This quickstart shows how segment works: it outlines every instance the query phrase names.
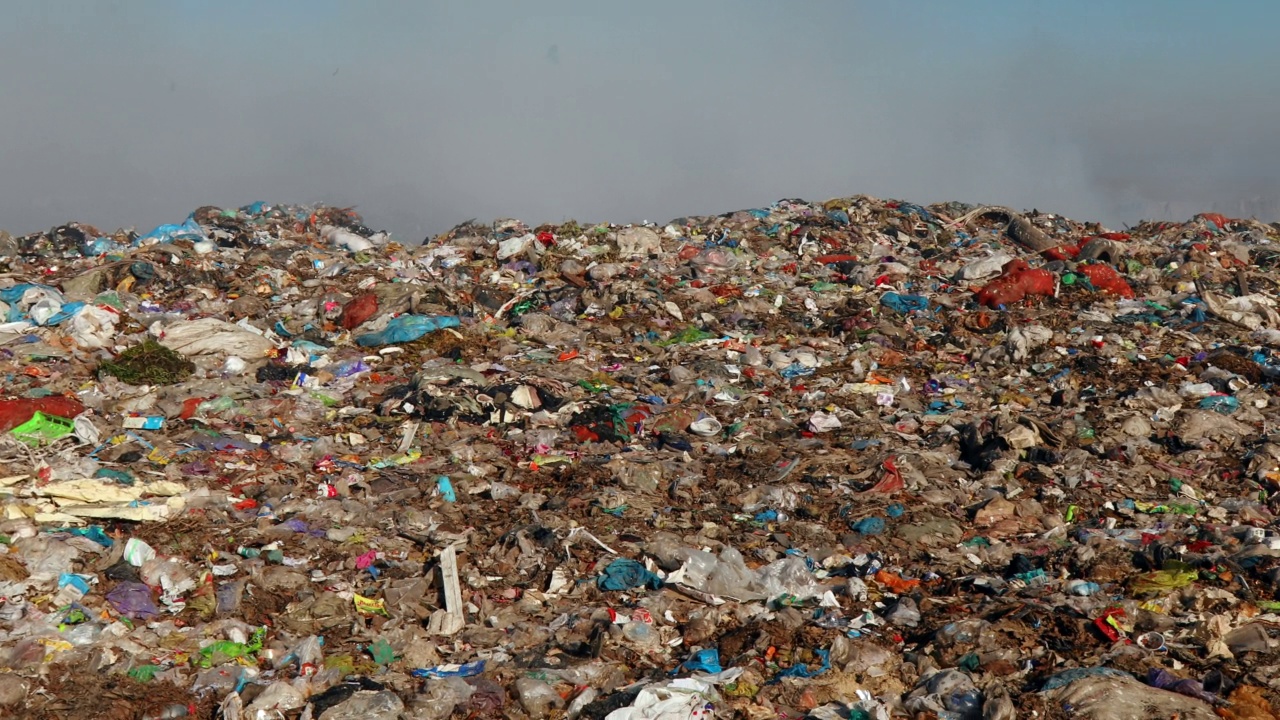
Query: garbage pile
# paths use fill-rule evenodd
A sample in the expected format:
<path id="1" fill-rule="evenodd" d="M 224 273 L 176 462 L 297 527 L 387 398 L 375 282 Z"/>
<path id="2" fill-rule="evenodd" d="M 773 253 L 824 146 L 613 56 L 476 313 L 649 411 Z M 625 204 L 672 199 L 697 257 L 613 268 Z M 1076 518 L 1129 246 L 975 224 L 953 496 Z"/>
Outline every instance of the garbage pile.
<path id="1" fill-rule="evenodd" d="M 23 237 L 0 236 L 0 716 L 26 718 L 422 719 L 469 718 L 874 718 L 1280 718 L 1280 440 L 1275 390 L 1280 371 L 1280 227 L 1205 213 L 1184 223 L 1144 223 L 1123 232 L 1042 212 L 947 204 L 926 207 L 862 196 L 815 203 L 787 199 L 768 207 L 655 225 L 466 223 L 412 248 L 374 231 L 351 209 L 285 206 L 207 207 L 143 235 L 74 223 Z"/>

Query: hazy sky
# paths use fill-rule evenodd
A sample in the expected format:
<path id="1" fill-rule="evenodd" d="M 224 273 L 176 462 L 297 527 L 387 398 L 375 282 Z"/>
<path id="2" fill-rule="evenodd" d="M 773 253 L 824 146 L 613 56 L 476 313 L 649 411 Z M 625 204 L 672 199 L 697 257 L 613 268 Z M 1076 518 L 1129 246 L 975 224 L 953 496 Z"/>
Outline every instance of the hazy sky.
<path id="1" fill-rule="evenodd" d="M 0 227 L 22 233 L 77 219 L 108 228 L 178 222 L 199 205 L 236 206 L 257 201 L 355 205 L 371 225 L 413 241 L 469 218 L 657 220 L 764 205 L 783 197 L 824 198 L 861 193 L 929 202 L 953 199 L 1047 209 L 1118 224 L 1167 212 L 1183 217 L 1205 209 L 1271 213 L 1280 205 L 1280 44 L 1273 39 L 1280 3 L 1251 1 L 1129 0 L 880 0 L 493 1 L 179 0 L 6 0 L 0 31 Z"/>

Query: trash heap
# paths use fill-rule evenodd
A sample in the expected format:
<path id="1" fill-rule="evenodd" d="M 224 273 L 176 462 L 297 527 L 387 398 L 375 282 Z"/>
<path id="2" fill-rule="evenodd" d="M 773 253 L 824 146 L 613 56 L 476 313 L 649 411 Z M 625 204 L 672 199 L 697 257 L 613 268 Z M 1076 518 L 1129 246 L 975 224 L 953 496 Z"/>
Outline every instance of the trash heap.
<path id="1" fill-rule="evenodd" d="M 25 237 L 0 236 L 0 717 L 435 720 L 450 718 L 942 718 L 1276 718 L 1280 702 L 1280 440 L 1275 390 L 1280 371 L 1280 227 L 1205 213 L 1184 223 L 1145 223 L 1121 232 L 1047 213 L 949 204 L 924 207 L 862 196 L 815 203 L 787 199 L 768 207 L 655 225 L 467 223 L 411 248 L 373 231 L 350 209 L 255 204 L 238 210 L 207 207 L 143 235 L 73 223 Z"/>

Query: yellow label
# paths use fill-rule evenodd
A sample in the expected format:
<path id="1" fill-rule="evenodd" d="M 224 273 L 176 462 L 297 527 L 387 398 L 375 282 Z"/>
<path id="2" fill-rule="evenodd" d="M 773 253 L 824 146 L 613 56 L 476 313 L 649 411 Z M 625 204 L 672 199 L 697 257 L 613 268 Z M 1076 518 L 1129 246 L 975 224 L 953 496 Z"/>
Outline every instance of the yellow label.
<path id="1" fill-rule="evenodd" d="M 381 599 L 374 599 L 362 596 L 358 594 L 354 594 L 353 598 L 355 607 L 360 614 L 369 615 L 379 614 L 385 616 L 390 617 L 385 605 L 385 601 Z"/>

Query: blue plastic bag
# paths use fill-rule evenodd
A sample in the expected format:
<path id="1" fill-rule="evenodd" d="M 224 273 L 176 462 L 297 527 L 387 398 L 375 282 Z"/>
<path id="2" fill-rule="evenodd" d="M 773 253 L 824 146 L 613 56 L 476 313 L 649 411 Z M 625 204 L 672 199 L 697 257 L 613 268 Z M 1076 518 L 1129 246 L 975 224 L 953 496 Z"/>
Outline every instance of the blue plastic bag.
<path id="1" fill-rule="evenodd" d="M 928 309 L 929 305 L 928 299 L 922 296 L 914 295 L 906 295 L 893 292 L 889 292 L 880 297 L 880 304 L 898 313 L 905 314 L 914 311 L 923 311 Z"/>
<path id="2" fill-rule="evenodd" d="M 83 528 L 62 528 L 55 532 L 64 532 L 73 535 L 86 538 L 98 544 L 109 548 L 113 546 L 114 542 L 101 526 L 94 525 Z"/>
<path id="3" fill-rule="evenodd" d="M 486 660 L 479 660 L 472 663 L 444 665 L 427 668 L 417 668 L 410 671 L 411 676 L 420 678 L 437 679 L 449 677 L 472 677 L 480 674 L 485 670 Z"/>
<path id="4" fill-rule="evenodd" d="M 645 586 L 656 590 L 662 586 L 662 580 L 637 561 L 623 558 L 615 560 L 605 568 L 602 575 L 597 578 L 597 586 L 603 590 L 620 591 Z"/>
<path id="5" fill-rule="evenodd" d="M 45 290 L 56 299 L 62 300 L 63 295 L 55 288 L 43 284 L 21 283 L 10 288 L 0 289 L 0 301 L 10 306 L 5 322 L 13 322 L 31 319 L 18 306 L 27 292 L 32 289 Z"/>
<path id="6" fill-rule="evenodd" d="M 79 250 L 81 254 L 87 257 L 96 257 L 114 252 L 122 252 L 125 247 L 106 237 L 100 237 L 81 244 Z"/>
<path id="7" fill-rule="evenodd" d="M 21 283 L 10 288 L 0 289 L 0 300 L 9 305 L 14 305 L 21 301 L 26 292 L 31 289 L 42 289 L 51 291 L 61 297 L 57 289 L 46 285 L 27 283 Z"/>
<path id="8" fill-rule="evenodd" d="M 441 329 L 459 327 L 460 319 L 455 316 L 438 316 L 402 315 L 395 318 L 381 331 L 356 337 L 356 343 L 362 347 L 406 343 L 415 341 L 427 334 Z"/>
<path id="9" fill-rule="evenodd" d="M 852 530 L 863 535 L 877 535 L 883 533 L 887 527 L 884 519 L 877 517 L 869 517 L 858 521 L 851 526 Z"/>
<path id="10" fill-rule="evenodd" d="M 815 373 L 817 369 L 808 367 L 798 362 L 793 362 L 778 373 L 787 379 L 793 379 L 797 377 L 810 375 Z"/>
<path id="11" fill-rule="evenodd" d="M 55 326 L 71 318 L 87 304 L 81 301 L 74 301 L 63 304 L 59 311 L 49 318 L 42 324 L 45 326 Z"/>
<path id="12" fill-rule="evenodd" d="M 1041 687 L 1042 692 L 1053 690 L 1069 685 L 1079 680 L 1091 677 L 1112 677 L 1124 679 L 1132 679 L 1132 675 L 1108 667 L 1090 667 L 1088 668 L 1073 668 L 1061 671 L 1045 679 Z"/>
<path id="13" fill-rule="evenodd" d="M 1215 395 L 1201 399 L 1199 406 L 1200 408 L 1214 411 L 1225 415 L 1233 413 L 1239 409 L 1239 401 L 1233 396 Z"/>
<path id="14" fill-rule="evenodd" d="M 139 237 L 134 244 L 141 245 L 146 241 L 153 240 L 159 243 L 168 243 L 177 240 L 189 240 L 195 242 L 202 241 L 207 239 L 203 229 L 192 217 L 188 217 L 186 221 L 179 225 L 170 224 L 160 225 L 145 235 Z"/>
<path id="15" fill-rule="evenodd" d="M 822 649 L 815 649 L 814 654 L 819 657 L 821 664 L 816 670 L 812 670 L 806 665 L 798 663 L 778 673 L 770 682 L 777 682 L 786 677 L 805 678 L 810 678 L 818 676 L 822 674 L 831 668 L 830 659 L 830 651 Z"/>
<path id="16" fill-rule="evenodd" d="M 441 475 L 437 477 L 437 486 L 441 495 L 446 502 L 452 503 L 457 501 L 456 493 L 449 477 Z"/>
<path id="17" fill-rule="evenodd" d="M 692 672 L 700 671 L 715 674 L 723 672 L 717 648 L 710 648 L 695 652 L 677 668 L 676 673 L 682 670 Z"/>

